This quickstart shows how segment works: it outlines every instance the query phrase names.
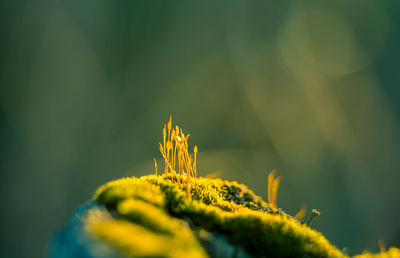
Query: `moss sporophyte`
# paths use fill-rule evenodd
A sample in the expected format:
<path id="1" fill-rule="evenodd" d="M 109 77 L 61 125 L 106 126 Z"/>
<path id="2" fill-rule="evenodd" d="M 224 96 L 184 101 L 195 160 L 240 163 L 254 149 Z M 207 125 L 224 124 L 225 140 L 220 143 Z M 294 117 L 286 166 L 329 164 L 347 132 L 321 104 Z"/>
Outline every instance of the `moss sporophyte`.
<path id="1" fill-rule="evenodd" d="M 217 178 L 209 178 L 197 177 L 197 145 L 190 154 L 188 143 L 189 135 L 185 135 L 178 126 L 172 127 L 171 116 L 169 122 L 163 127 L 163 138 L 158 147 L 164 162 L 163 172 L 159 173 L 156 160 L 154 157 L 155 174 L 145 176 L 124 178 L 109 182 L 99 188 L 93 197 L 97 208 L 89 209 L 84 216 L 84 230 L 89 236 L 119 253 L 129 257 L 349 257 L 332 244 L 320 233 L 310 227 L 311 222 L 320 214 L 315 209 L 308 218 L 302 221 L 306 214 L 304 206 L 295 216 L 290 216 L 277 207 L 277 195 L 280 179 L 273 170 L 268 177 L 268 203 L 242 184 Z M 383 252 L 375 257 L 400 257 L 400 249 L 390 248 L 387 252 Z M 373 257 L 369 252 L 356 257 Z"/>
<path id="2" fill-rule="evenodd" d="M 198 149 L 195 145 L 193 151 L 194 157 L 189 153 L 188 146 L 188 142 L 189 134 L 185 136 L 182 129 L 177 126 L 172 129 L 172 118 L 171 115 L 168 123 L 164 125 L 163 132 L 163 144 L 159 143 L 159 150 L 164 160 L 164 174 L 165 176 L 171 173 L 177 175 L 177 184 L 180 186 L 185 185 L 188 200 L 192 199 L 190 194 L 192 185 L 193 183 L 196 190 L 197 168 L 197 153 Z M 156 159 L 154 159 L 156 175 L 158 174 Z M 173 181 L 174 176 L 170 177 Z M 175 170 L 177 166 L 178 170 Z"/>

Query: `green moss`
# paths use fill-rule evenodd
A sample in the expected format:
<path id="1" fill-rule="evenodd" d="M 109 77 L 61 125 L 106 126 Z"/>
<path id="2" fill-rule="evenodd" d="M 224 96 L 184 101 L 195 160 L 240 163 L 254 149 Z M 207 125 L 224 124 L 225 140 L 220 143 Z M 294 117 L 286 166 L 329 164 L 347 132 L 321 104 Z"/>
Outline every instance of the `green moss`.
<path id="1" fill-rule="evenodd" d="M 126 256 L 131 257 L 193 257 L 197 258 L 208 257 L 198 241 L 192 233 L 188 225 L 177 219 L 170 218 L 163 213 L 156 213 L 161 216 L 155 221 L 142 218 L 138 220 L 135 214 L 132 218 L 129 211 L 126 218 L 112 217 L 108 212 L 102 211 L 88 211 L 85 228 L 90 234 L 110 244 Z M 144 222 L 144 224 L 134 223 L 126 219 L 131 218 L 138 222 Z M 161 222 L 164 227 L 155 229 Z"/>
<path id="2" fill-rule="evenodd" d="M 204 235 L 204 230 L 227 239 L 231 245 L 239 247 L 251 256 L 266 257 L 347 257 L 341 251 L 334 246 L 320 233 L 314 230 L 278 209 L 273 209 L 244 185 L 219 179 L 198 178 L 191 186 L 191 200 L 186 198 L 187 183 L 179 183 L 184 179 L 173 176 L 162 176 L 150 175 L 139 178 L 126 178 L 110 182 L 98 189 L 95 194 L 94 199 L 105 206 L 113 216 L 101 214 L 88 216 L 86 227 L 90 234 L 111 244 L 121 250 L 128 256 L 198 257 L 206 257 L 207 254 L 199 241 L 199 235 Z M 389 252 L 396 253 L 390 248 Z"/>
<path id="3" fill-rule="evenodd" d="M 398 248 L 392 247 L 386 252 L 379 253 L 377 254 L 373 254 L 369 252 L 365 252 L 362 254 L 354 256 L 354 258 L 389 258 L 391 257 L 396 258 L 400 257 L 400 249 Z"/>
<path id="4" fill-rule="evenodd" d="M 131 178 L 123 178 L 118 180 L 112 181 L 100 187 L 96 192 L 94 198 L 95 200 L 108 206 L 115 206 L 121 201 L 131 198 L 143 200 L 156 206 L 162 207 L 164 204 L 164 197 L 163 193 L 160 188 L 144 180 L 138 179 L 133 177 Z"/>

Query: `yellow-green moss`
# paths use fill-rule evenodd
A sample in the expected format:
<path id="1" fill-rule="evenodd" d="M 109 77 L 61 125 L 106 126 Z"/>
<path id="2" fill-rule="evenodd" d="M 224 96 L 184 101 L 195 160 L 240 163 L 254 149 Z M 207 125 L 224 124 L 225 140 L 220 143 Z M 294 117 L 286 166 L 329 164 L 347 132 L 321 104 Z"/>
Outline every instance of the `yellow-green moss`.
<path id="1" fill-rule="evenodd" d="M 109 182 L 99 188 L 96 192 L 94 198 L 96 200 L 99 202 L 109 206 L 113 206 L 126 199 L 133 198 L 146 201 L 147 202 L 160 207 L 164 205 L 164 195 L 160 188 L 146 181 L 136 178 L 132 177 L 130 178 L 124 178 L 117 180 Z"/>
<path id="2" fill-rule="evenodd" d="M 111 244 L 119 250 L 125 255 L 129 257 L 189 257 L 200 258 L 207 257 L 207 255 L 191 231 L 188 225 L 176 219 L 170 218 L 162 218 L 150 226 L 154 226 L 158 223 L 168 221 L 168 226 L 164 224 L 164 230 L 167 226 L 168 234 L 162 233 L 158 230 L 154 231 L 152 227 L 148 228 L 150 222 L 148 219 L 145 225 L 134 223 L 128 220 L 120 218 L 113 218 L 107 213 L 96 211 L 89 211 L 87 218 L 86 229 L 89 233 Z"/>
<path id="3" fill-rule="evenodd" d="M 101 187 L 96 191 L 94 199 L 105 206 L 114 217 L 96 214 L 89 215 L 86 224 L 87 231 L 93 235 L 115 246 L 129 256 L 197 257 L 203 257 L 207 256 L 195 234 L 205 230 L 225 237 L 231 244 L 242 248 L 250 255 L 260 257 L 347 257 L 341 251 L 334 246 L 320 233 L 303 224 L 280 210 L 271 209 L 269 205 L 244 185 L 219 179 L 199 178 L 191 184 L 191 201 L 186 196 L 186 184 L 177 183 L 178 177 L 169 175 L 165 176 L 148 175 L 140 178 L 126 178 L 110 182 Z M 390 249 L 391 254 L 397 252 Z"/>
<path id="4" fill-rule="evenodd" d="M 400 249 L 398 248 L 392 247 L 386 252 L 385 252 L 374 254 L 369 252 L 365 252 L 362 254 L 354 256 L 354 258 L 399 258 L 400 256 Z"/>

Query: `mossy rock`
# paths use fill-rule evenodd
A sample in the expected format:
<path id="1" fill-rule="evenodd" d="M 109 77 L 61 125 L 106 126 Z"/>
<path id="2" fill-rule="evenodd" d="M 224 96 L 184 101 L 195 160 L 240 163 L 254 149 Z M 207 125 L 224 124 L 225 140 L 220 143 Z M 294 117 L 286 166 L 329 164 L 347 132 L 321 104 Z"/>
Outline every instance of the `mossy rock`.
<path id="1" fill-rule="evenodd" d="M 273 208 L 244 185 L 220 179 L 199 178 L 192 182 L 188 190 L 186 179 L 170 174 L 166 176 L 149 175 L 138 178 L 132 177 L 112 181 L 100 187 L 96 192 L 92 201 L 79 209 L 72 219 L 68 227 L 56 234 L 50 249 L 50 257 L 347 257 L 321 234 L 304 223 L 278 209 Z M 378 253 L 376 257 L 400 257 L 400 250 L 392 247 L 387 253 Z M 375 257 L 370 253 L 365 253 L 356 257 Z"/>

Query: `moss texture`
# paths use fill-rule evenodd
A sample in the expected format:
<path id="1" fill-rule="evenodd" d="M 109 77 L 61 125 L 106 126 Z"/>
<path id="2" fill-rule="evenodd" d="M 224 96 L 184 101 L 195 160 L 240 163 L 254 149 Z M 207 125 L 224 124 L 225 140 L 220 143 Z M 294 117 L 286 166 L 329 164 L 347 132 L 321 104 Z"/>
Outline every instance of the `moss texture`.
<path id="1" fill-rule="evenodd" d="M 85 229 L 92 236 L 108 243 L 120 250 L 124 255 L 132 257 L 144 256 L 159 257 L 203 257 L 214 256 L 209 247 L 210 234 L 222 238 L 229 245 L 235 247 L 236 257 L 348 257 L 330 243 L 322 234 L 312 229 L 300 221 L 290 216 L 279 209 L 271 208 L 269 204 L 256 195 L 244 185 L 219 179 L 198 178 L 190 190 L 191 199 L 187 198 L 187 190 L 184 184 L 177 183 L 178 178 L 172 174 L 164 176 L 149 175 L 138 178 L 133 177 L 120 179 L 110 182 L 100 187 L 94 195 L 94 200 L 107 208 L 102 212 L 98 210 L 87 213 Z M 391 248 L 388 252 L 380 254 L 376 257 L 398 257 L 399 249 Z M 356 257 L 375 257 L 369 253 L 365 253 Z"/>
<path id="2" fill-rule="evenodd" d="M 393 247 L 391 247 L 387 252 L 383 252 L 376 254 L 375 254 L 368 252 L 364 252 L 363 254 L 354 256 L 354 258 L 396 258 L 400 257 L 400 249 Z"/>

